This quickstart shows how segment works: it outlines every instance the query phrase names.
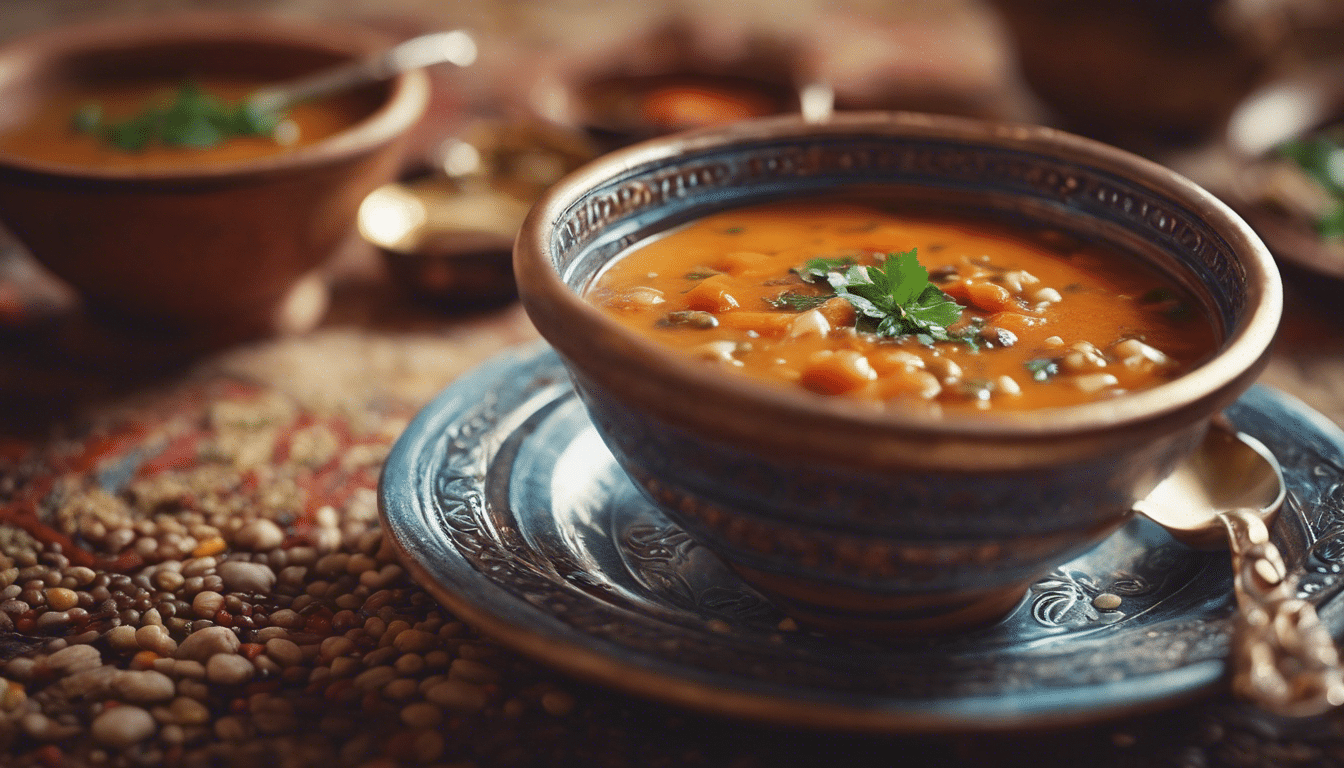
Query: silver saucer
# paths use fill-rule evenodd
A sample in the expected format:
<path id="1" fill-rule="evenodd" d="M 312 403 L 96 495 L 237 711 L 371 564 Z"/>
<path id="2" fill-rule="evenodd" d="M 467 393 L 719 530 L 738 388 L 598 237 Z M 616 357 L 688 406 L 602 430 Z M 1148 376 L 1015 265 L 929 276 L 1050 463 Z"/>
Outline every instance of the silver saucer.
<path id="1" fill-rule="evenodd" d="M 831 636 L 799 629 L 648 503 L 614 462 L 589 421 L 558 359 L 547 346 L 513 349 L 455 382 L 421 412 L 399 439 L 385 465 L 380 490 L 384 524 L 416 579 L 455 614 L 521 652 L 578 677 L 642 696 L 720 714 L 789 725 L 880 732 L 988 730 L 1089 721 L 1199 695 L 1223 685 L 1232 607 L 1231 574 L 1226 554 L 1189 551 L 1146 520 L 1136 519 L 1099 546 L 1041 579 L 1012 614 L 993 626 L 947 638 L 893 642 Z M 1273 534 L 1328 626 L 1341 625 L 1344 560 L 1344 432 L 1300 402 L 1269 388 L 1255 387 L 1227 412 L 1239 428 L 1266 443 L 1283 465 L 1289 493 Z"/>

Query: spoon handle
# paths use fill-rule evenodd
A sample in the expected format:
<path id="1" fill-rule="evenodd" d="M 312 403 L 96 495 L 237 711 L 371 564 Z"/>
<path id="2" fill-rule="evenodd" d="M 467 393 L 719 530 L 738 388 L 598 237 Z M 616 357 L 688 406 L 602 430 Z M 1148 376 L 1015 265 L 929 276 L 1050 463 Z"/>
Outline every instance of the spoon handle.
<path id="1" fill-rule="evenodd" d="M 1234 509 L 1219 514 L 1230 536 L 1235 580 L 1235 590 L 1239 611 L 1232 641 L 1233 689 L 1237 694 L 1278 715 L 1294 717 L 1317 715 L 1344 703 L 1344 673 L 1333 638 L 1318 617 L 1312 604 L 1297 596 L 1297 578 L 1288 573 L 1279 550 L 1270 539 L 1265 524 L 1253 509 Z"/>
<path id="2" fill-rule="evenodd" d="M 403 71 L 448 62 L 464 67 L 473 63 L 478 52 L 473 38 L 462 29 L 422 35 L 400 43 L 377 56 L 322 70 L 312 75 L 257 90 L 248 97 L 248 101 L 253 107 L 263 111 L 275 111 L 289 108 L 295 104 L 324 96 L 351 87 L 390 78 Z"/>

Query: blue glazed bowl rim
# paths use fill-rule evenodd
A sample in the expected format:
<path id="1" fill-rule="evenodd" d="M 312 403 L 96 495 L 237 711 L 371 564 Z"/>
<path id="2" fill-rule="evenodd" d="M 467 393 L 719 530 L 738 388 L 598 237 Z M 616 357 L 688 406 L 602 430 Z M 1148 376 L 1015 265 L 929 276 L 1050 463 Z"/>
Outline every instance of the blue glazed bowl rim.
<path id="1" fill-rule="evenodd" d="M 1264 365 L 1282 313 L 1282 285 L 1272 256 L 1251 228 L 1215 196 L 1170 169 L 1118 148 L 1051 128 L 904 112 L 840 112 L 824 122 L 808 122 L 797 116 L 762 118 L 650 140 L 603 156 L 566 176 L 539 199 L 522 227 L 515 245 L 515 270 L 523 303 L 542 335 L 552 343 L 570 368 L 583 376 L 592 361 L 616 359 L 669 391 L 695 392 L 708 401 L 737 402 L 764 409 L 775 418 L 944 435 L 1037 439 L 1054 435 L 1110 430 L 1174 417 L 1173 427 L 1209 416 L 1231 402 L 1252 383 Z M 796 146 L 803 155 L 821 145 L 859 141 L 876 143 L 935 142 L 971 151 L 1008 152 L 1027 157 L 1049 158 L 1092 175 L 1118 180 L 1170 203 L 1217 246 L 1233 257 L 1244 281 L 1243 312 L 1225 332 L 1222 348 L 1191 372 L 1157 387 L 1090 404 L 1022 412 L 932 414 L 910 411 L 875 411 L 847 401 L 777 388 L 743 377 L 729 376 L 697 361 L 684 360 L 615 323 L 583 299 L 573 284 L 583 276 L 559 271 L 558 254 L 565 249 L 581 253 L 600 244 L 617 250 L 641 239 L 622 206 L 640 206 L 630 197 L 642 181 L 655 181 L 664 195 L 679 184 L 676 171 L 658 176 L 659 169 L 675 168 L 752 148 Z M 700 208 L 668 197 L 672 220 L 692 209 L 708 213 L 716 199 L 712 179 L 705 179 L 701 190 L 682 193 L 698 197 Z"/>

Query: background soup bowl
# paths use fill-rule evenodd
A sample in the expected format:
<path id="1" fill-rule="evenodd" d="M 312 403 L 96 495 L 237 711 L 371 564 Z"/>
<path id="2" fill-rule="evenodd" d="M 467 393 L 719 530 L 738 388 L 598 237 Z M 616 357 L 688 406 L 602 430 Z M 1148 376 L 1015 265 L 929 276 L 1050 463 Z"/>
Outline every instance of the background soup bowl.
<path id="1" fill-rule="evenodd" d="M 266 330 L 277 307 L 297 284 L 328 257 L 353 229 L 357 209 L 364 196 L 397 173 L 406 134 L 423 114 L 429 95 L 424 73 L 413 72 L 361 90 L 368 112 L 348 127 L 316 143 L 256 159 L 176 167 L 84 167 L 0 152 L 0 220 L 46 267 L 72 285 L 92 308 L 125 318 L 190 329 Z M 6 105 L 0 131 L 11 129 L 58 92 L 74 85 L 161 77 L 170 87 L 188 77 L 236 77 L 280 81 L 384 49 L 392 41 L 366 28 L 252 15 L 191 14 L 58 28 L 0 47 L 0 98 Z"/>
<path id="2" fill-rule="evenodd" d="M 1034 579 L 1099 542 L 1131 516 L 1131 504 L 1148 493 L 1197 443 L 1211 418 L 1249 386 L 1264 366 L 1281 311 L 1281 285 L 1270 255 L 1245 224 L 1212 196 L 1173 172 L 1120 150 L 1053 130 L 905 113 L 850 113 L 813 125 L 794 118 L 773 118 L 655 140 L 598 159 L 554 186 L 532 210 L 515 245 L 515 267 L 523 303 L 537 327 L 563 358 L 596 427 L 624 469 L 667 515 L 793 615 L 815 625 L 846 630 L 941 631 L 992 620 L 1011 609 Z M 747 204 L 838 194 L 898 203 L 915 201 L 1106 240 L 1132 252 L 1196 294 L 1222 341 L 1212 358 L 1171 383 L 1094 404 L 1020 413 L 929 414 L 867 411 L 848 401 L 773 388 L 670 353 L 618 325 L 581 297 L 603 266 L 634 244 L 709 213 Z"/>

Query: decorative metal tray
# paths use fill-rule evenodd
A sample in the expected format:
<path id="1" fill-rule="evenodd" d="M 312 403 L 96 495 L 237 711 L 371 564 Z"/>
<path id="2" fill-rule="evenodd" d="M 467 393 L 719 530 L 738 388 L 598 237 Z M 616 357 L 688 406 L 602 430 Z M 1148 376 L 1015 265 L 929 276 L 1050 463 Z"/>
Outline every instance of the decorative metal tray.
<path id="1" fill-rule="evenodd" d="M 1202 694 L 1223 684 L 1232 605 L 1228 555 L 1190 551 L 1153 524 L 1137 518 L 1096 548 L 1039 580 L 1012 614 L 993 626 L 951 637 L 894 641 L 831 636 L 798 628 L 656 510 L 626 478 L 597 435 L 554 352 L 539 344 L 511 351 L 458 380 L 419 414 L 400 439 L 386 462 L 380 489 L 384 523 L 415 577 L 454 613 L 519 651 L 571 674 L 635 694 L 726 715 L 791 725 L 871 731 L 985 730 L 1092 720 Z M 1227 412 L 1239 428 L 1265 442 L 1283 464 L 1289 493 L 1273 532 L 1290 566 L 1303 572 L 1301 587 L 1332 629 L 1341 624 L 1344 551 L 1344 432 L 1299 402 L 1277 391 L 1256 386 Z"/>

